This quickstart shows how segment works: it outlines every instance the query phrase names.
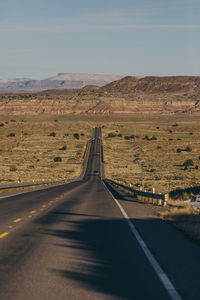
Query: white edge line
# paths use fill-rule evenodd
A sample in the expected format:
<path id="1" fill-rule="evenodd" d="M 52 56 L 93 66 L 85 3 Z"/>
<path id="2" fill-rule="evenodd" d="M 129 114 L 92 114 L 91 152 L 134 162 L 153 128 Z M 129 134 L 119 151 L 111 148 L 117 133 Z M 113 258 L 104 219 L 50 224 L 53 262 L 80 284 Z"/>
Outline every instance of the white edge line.
<path id="1" fill-rule="evenodd" d="M 120 204 L 117 199 L 115 199 L 113 195 L 110 191 L 106 186 L 104 182 L 102 181 L 104 185 L 116 203 L 125 219 L 130 227 L 131 231 L 135 237 L 143 251 L 145 255 L 149 261 L 165 288 L 172 300 L 182 300 L 182 298 L 176 290 L 176 289 L 171 282 L 167 275 L 163 270 L 153 255 L 152 255 L 145 242 L 140 235 L 132 222 L 123 208 Z"/>

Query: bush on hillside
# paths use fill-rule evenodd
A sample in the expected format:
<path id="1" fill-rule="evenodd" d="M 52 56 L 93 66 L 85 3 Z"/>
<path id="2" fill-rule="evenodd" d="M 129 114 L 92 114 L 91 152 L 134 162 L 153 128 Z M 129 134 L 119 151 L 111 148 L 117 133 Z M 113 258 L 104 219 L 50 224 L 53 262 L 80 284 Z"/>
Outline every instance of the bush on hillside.
<path id="1" fill-rule="evenodd" d="M 11 132 L 13 133 L 8 134 L 8 137 L 15 137 L 15 133 Z"/>
<path id="2" fill-rule="evenodd" d="M 62 158 L 60 157 L 54 157 L 54 162 L 61 162 L 62 160 Z"/>
<path id="3" fill-rule="evenodd" d="M 73 135 L 75 139 L 79 139 L 79 134 L 78 133 L 74 133 Z"/>
<path id="4" fill-rule="evenodd" d="M 56 133 L 54 132 L 52 132 L 48 135 L 54 137 L 56 136 Z"/>
<path id="5" fill-rule="evenodd" d="M 186 168 L 190 166 L 193 166 L 194 164 L 192 159 L 190 159 L 186 160 L 183 164 L 183 166 L 187 167 Z"/>
<path id="6" fill-rule="evenodd" d="M 107 137 L 110 138 L 117 136 L 111 132 L 112 133 L 108 133 Z"/>
<path id="7" fill-rule="evenodd" d="M 64 147 L 59 148 L 59 150 L 63 151 L 67 149 L 67 146 L 62 146 Z"/>

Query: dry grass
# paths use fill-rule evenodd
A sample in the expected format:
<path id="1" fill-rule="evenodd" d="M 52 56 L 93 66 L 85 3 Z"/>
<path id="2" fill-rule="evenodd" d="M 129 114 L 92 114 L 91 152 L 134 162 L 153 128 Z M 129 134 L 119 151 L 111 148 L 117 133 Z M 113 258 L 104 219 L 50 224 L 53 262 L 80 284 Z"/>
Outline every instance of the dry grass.
<path id="1" fill-rule="evenodd" d="M 154 116 L 138 114 L 134 116 L 84 116 L 76 115 L 66 116 L 8 117 L 1 117 L 1 122 L 5 124 L 0 129 L 0 161 L 1 165 L 0 172 L 0 183 L 17 182 L 20 177 L 21 182 L 33 180 L 37 181 L 44 180 L 58 179 L 67 177 L 71 178 L 80 174 L 81 164 L 86 143 L 92 133 L 92 126 L 103 126 L 102 130 L 104 146 L 104 153 L 106 176 L 111 179 L 120 181 L 138 188 L 144 178 L 145 189 L 150 192 L 154 188 L 157 193 L 165 193 L 178 188 L 185 188 L 199 185 L 200 173 L 194 166 L 200 167 L 200 130 L 199 115 L 183 115 Z M 188 159 L 193 159 L 194 165 L 184 171 L 183 162 Z M 85 134 L 78 140 L 74 139 L 73 134 L 77 132 Z M 57 163 L 52 160 L 57 156 L 61 156 L 63 162 Z M 177 152 L 177 148 L 184 149 L 188 146 L 193 150 Z M 56 137 L 49 136 L 50 132 L 56 132 Z M 114 133 L 115 137 L 108 138 L 108 133 Z M 15 133 L 15 137 L 7 137 L 11 132 Z M 125 136 L 135 135 L 130 139 L 125 139 Z M 64 146 L 68 149 L 63 151 L 59 149 Z M 185 193 L 184 198 L 186 201 L 189 195 Z M 150 140 L 153 136 L 156 140 Z"/>
<path id="2" fill-rule="evenodd" d="M 83 157 L 86 144 L 92 133 L 92 129 L 89 123 L 81 121 L 74 121 L 70 118 L 61 116 L 62 117 L 23 117 L 1 118 L 1 122 L 5 125 L 0 128 L 0 162 L 1 166 L 0 171 L 0 184 L 19 181 L 24 182 L 48 180 L 56 180 L 64 178 L 71 178 L 80 175 L 81 169 L 81 164 Z M 60 162 L 54 162 L 54 157 L 61 157 L 62 161 Z M 74 138 L 73 133 L 78 133 L 80 138 L 78 139 Z M 58 150 L 64 147 L 65 145 L 67 150 Z M 50 136 L 51 132 L 55 133 L 55 136 Z M 14 133 L 16 136 L 10 136 L 10 133 Z"/>
<path id="3" fill-rule="evenodd" d="M 179 203 L 171 201 L 170 205 L 167 210 L 159 213 L 161 218 L 170 223 L 177 228 L 182 231 L 190 237 L 196 240 L 200 241 L 200 210 L 197 208 L 188 204 Z"/>
<path id="4" fill-rule="evenodd" d="M 141 120 L 138 118 L 133 121 L 121 122 L 123 121 L 106 123 L 103 129 L 104 149 L 104 156 L 106 163 L 106 176 L 111 179 L 138 186 L 142 184 L 143 179 L 147 191 L 152 191 L 153 187 L 157 193 L 165 193 L 180 188 L 186 188 L 199 185 L 200 177 L 200 173 L 198 168 L 200 168 L 200 124 L 197 120 L 197 116 L 189 115 L 182 115 L 180 116 L 168 116 L 160 118 L 158 117 Z M 193 159 L 194 165 L 184 170 L 183 162 L 188 159 Z M 193 151 L 185 151 L 177 152 L 178 147 L 182 150 L 189 146 Z M 134 134 L 134 138 L 127 140 L 124 136 L 130 136 Z M 112 133 L 117 136 L 108 138 L 108 133 Z M 186 200 L 189 195 L 185 195 Z M 120 133 L 122 136 L 118 136 Z M 155 137 L 155 139 L 150 138 Z"/>

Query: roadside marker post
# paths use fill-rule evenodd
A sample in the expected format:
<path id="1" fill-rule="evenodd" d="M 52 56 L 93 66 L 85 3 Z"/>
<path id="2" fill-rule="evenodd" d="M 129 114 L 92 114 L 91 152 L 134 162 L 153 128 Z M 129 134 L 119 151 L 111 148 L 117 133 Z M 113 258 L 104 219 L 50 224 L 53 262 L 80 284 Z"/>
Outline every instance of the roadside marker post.
<path id="1" fill-rule="evenodd" d="M 169 199 L 169 194 L 164 194 L 164 201 L 163 205 L 166 206 Z"/>

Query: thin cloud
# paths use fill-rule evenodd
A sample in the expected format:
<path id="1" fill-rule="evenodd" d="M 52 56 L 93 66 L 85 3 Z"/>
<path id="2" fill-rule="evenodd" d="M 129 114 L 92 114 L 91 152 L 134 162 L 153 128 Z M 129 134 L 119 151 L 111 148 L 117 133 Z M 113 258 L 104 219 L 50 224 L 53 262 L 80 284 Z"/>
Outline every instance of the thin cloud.
<path id="1" fill-rule="evenodd" d="M 195 30 L 200 29 L 200 25 L 192 24 L 188 25 L 184 24 L 142 24 L 124 25 L 120 24 L 121 25 L 115 25 L 109 24 L 111 25 L 74 25 L 52 26 L 38 26 L 40 27 L 34 26 L 29 27 L 27 26 L 19 26 L 1 27 L 0 29 L 0 33 L 52 33 L 79 32 L 91 32 L 112 31 L 123 31 L 146 30 Z"/>
<path id="2" fill-rule="evenodd" d="M 144 9 L 133 10 L 115 11 L 110 11 L 99 13 L 95 13 L 79 15 L 60 20 L 52 20 L 53 24 L 45 23 L 41 21 L 37 21 L 37 23 L 13 24 L 1 24 L 0 29 L 0 33 L 48 33 L 81 32 L 88 32 L 121 31 L 151 30 L 197 30 L 200 28 L 200 24 L 160 24 L 157 18 L 159 15 L 159 17 L 165 12 L 167 8 L 158 7 L 154 8 L 150 6 L 145 6 Z M 148 24 L 145 23 L 148 19 Z M 158 23 L 154 23 L 156 20 Z"/>

